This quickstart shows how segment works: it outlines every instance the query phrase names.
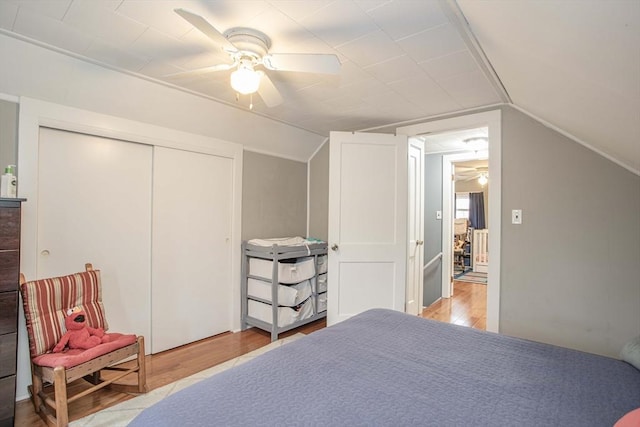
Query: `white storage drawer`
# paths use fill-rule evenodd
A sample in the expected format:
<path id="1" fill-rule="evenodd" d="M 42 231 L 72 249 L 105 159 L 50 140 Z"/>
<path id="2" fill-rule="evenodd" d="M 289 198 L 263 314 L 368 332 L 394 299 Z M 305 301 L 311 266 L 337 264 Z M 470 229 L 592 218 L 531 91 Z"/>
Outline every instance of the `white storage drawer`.
<path id="1" fill-rule="evenodd" d="M 278 327 L 283 327 L 308 318 L 312 317 L 314 313 L 312 301 L 313 300 L 309 299 L 307 301 L 300 305 L 298 309 L 287 307 L 278 307 Z M 248 304 L 248 314 L 249 316 L 263 321 L 269 324 L 273 324 L 272 315 L 272 305 L 249 299 Z"/>
<path id="2" fill-rule="evenodd" d="M 317 257 L 317 261 L 318 265 L 317 267 L 318 271 L 318 274 L 322 274 L 327 272 L 328 268 L 328 256 L 326 255 L 321 255 Z"/>
<path id="3" fill-rule="evenodd" d="M 295 263 L 282 262 L 278 262 L 278 282 L 288 284 L 298 283 L 309 279 L 315 276 L 315 264 L 313 256 L 312 257 L 298 258 Z M 257 258 L 249 258 L 249 275 L 264 278 L 270 280 L 272 279 L 272 275 L 273 261 Z"/>
<path id="4" fill-rule="evenodd" d="M 327 310 L 327 294 L 325 293 L 317 296 L 317 302 L 318 306 L 317 311 L 318 313 L 323 312 Z"/>
<path id="5" fill-rule="evenodd" d="M 278 305 L 283 306 L 296 306 L 311 296 L 311 284 L 309 280 L 306 280 L 300 283 L 292 285 L 278 285 Z M 272 299 L 272 286 L 271 282 L 267 282 L 258 279 L 248 278 L 248 294 L 250 297 L 254 297 L 269 301 Z"/>
<path id="6" fill-rule="evenodd" d="M 315 277 L 311 279 L 311 283 L 312 289 L 314 293 L 320 293 L 327 292 L 327 273 L 318 275 L 317 280 L 317 287 L 316 284 L 316 279 Z"/>

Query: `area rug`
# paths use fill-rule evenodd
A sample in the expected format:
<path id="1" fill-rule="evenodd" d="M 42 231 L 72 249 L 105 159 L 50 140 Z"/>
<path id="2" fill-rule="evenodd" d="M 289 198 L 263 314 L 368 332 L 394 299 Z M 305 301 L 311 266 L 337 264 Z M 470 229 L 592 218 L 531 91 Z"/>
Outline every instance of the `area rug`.
<path id="1" fill-rule="evenodd" d="M 455 280 L 466 282 L 485 284 L 487 283 L 487 273 L 469 271 L 455 277 Z"/>
<path id="2" fill-rule="evenodd" d="M 215 366 L 151 391 L 147 393 L 105 409 L 70 423 L 69 427 L 125 427 L 144 409 L 172 394 L 215 374 L 239 365 L 271 350 L 305 336 L 301 332 L 289 337 L 281 339 L 244 355 Z"/>

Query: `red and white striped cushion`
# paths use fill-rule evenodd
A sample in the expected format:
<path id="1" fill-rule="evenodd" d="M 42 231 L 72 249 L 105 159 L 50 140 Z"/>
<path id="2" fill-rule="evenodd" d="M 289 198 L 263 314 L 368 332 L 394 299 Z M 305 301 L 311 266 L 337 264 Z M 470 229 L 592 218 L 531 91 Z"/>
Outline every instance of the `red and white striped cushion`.
<path id="1" fill-rule="evenodd" d="M 31 359 L 51 351 L 66 331 L 64 320 L 67 310 L 77 306 L 86 312 L 87 318 L 87 325 L 96 328 L 102 328 L 106 331 L 108 327 L 105 317 L 105 312 L 102 300 L 100 276 L 100 270 L 94 270 L 61 277 L 31 281 L 21 285 L 21 291 L 29 339 Z"/>

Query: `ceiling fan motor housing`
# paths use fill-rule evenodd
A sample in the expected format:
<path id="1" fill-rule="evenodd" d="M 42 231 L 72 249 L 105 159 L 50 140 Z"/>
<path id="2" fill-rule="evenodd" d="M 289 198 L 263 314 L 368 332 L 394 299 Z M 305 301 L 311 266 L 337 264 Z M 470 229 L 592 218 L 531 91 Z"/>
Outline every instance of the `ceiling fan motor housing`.
<path id="1" fill-rule="evenodd" d="M 257 30 L 243 27 L 236 27 L 225 31 L 223 35 L 238 49 L 237 52 L 228 52 L 237 60 L 244 58 L 251 58 L 254 63 L 260 63 L 261 59 L 267 54 L 271 44 L 269 37 L 265 34 Z"/>

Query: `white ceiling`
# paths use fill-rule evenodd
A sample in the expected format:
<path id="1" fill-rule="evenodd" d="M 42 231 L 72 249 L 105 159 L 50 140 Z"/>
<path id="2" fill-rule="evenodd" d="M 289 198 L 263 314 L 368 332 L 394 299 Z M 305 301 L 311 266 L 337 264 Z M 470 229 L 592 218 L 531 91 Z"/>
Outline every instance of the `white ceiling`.
<path id="1" fill-rule="evenodd" d="M 486 157 L 488 154 L 488 128 L 484 127 L 483 128 L 459 130 L 448 132 L 418 136 L 416 136 L 425 142 L 425 154 L 436 153 L 445 153 L 469 151 L 484 152 Z"/>
<path id="2" fill-rule="evenodd" d="M 286 100 L 282 105 L 268 109 L 256 95 L 253 100 L 255 113 L 325 136 L 332 130 L 362 130 L 510 101 L 552 124 L 636 171 L 640 169 L 640 2 L 634 0 L 592 1 L 459 1 L 463 16 L 454 0 L 199 0 L 0 0 L 0 28 L 2 32 L 108 66 L 183 89 L 247 110 L 250 101 L 245 97 L 237 98 L 228 83 L 228 70 L 192 78 L 166 76 L 170 74 L 230 61 L 226 55 L 216 52 L 211 41 L 172 10 L 181 6 L 203 16 L 221 32 L 236 26 L 252 27 L 266 33 L 272 40 L 271 53 L 334 53 L 342 63 L 340 76 L 285 72 L 267 72 Z M 474 32 L 489 61 L 488 67 L 469 30 Z M 506 88 L 505 93 L 490 71 L 491 65 Z"/>
<path id="3" fill-rule="evenodd" d="M 482 160 L 474 160 L 459 162 L 453 164 L 454 168 L 454 177 L 456 182 L 460 181 L 465 182 L 469 181 L 476 180 L 482 175 L 485 175 L 489 179 L 488 172 L 488 159 Z"/>
<path id="4" fill-rule="evenodd" d="M 612 158 L 617 160 L 639 173 L 640 169 L 640 0 L 587 0 L 541 1 L 537 0 L 493 1 L 457 0 L 471 28 L 515 105 L 556 126 Z"/>

